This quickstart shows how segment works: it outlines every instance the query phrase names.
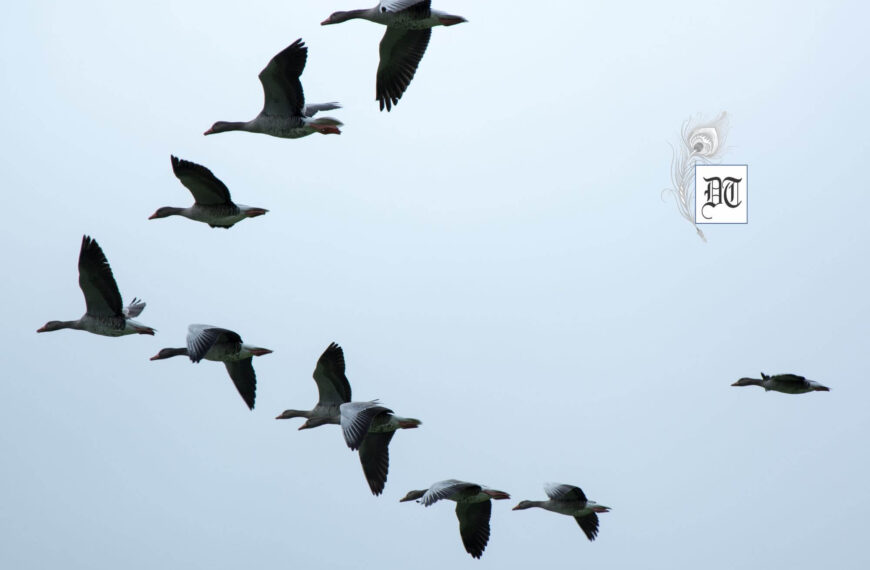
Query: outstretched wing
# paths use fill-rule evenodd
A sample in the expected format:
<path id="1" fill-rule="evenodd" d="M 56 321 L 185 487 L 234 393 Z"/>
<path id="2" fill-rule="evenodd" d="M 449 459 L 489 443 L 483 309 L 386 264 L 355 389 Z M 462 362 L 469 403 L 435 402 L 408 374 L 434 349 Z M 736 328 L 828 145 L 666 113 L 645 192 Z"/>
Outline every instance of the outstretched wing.
<path id="1" fill-rule="evenodd" d="M 386 482 L 389 468 L 389 444 L 396 431 L 390 431 L 383 433 L 368 433 L 364 438 L 359 448 L 359 457 L 366 478 L 372 493 L 377 496 L 382 493 Z"/>
<path id="2" fill-rule="evenodd" d="M 239 393 L 245 402 L 249 409 L 253 410 L 255 404 L 256 388 L 256 375 L 252 364 L 253 358 L 250 357 L 245 359 L 232 361 L 225 361 L 225 366 Z"/>
<path id="3" fill-rule="evenodd" d="M 473 558 L 481 558 L 490 537 L 490 523 L 492 503 L 489 499 L 484 501 L 472 503 L 458 502 L 456 508 L 456 515 L 459 521 L 461 537 L 466 550 Z"/>
<path id="4" fill-rule="evenodd" d="M 577 522 L 589 540 L 592 541 L 596 538 L 599 528 L 599 520 L 597 514 L 594 512 L 588 515 L 574 517 Z"/>
<path id="5" fill-rule="evenodd" d="M 379 4 L 379 9 L 382 11 L 395 13 L 400 11 L 407 10 L 416 17 L 427 18 L 431 15 L 431 0 L 382 0 Z"/>
<path id="6" fill-rule="evenodd" d="M 96 241 L 86 235 L 83 236 L 78 263 L 79 275 L 79 284 L 86 300 L 86 312 L 92 316 L 109 317 L 123 317 L 121 296 L 110 266 L 102 250 Z M 123 319 L 120 326 L 123 328 Z"/>
<path id="7" fill-rule="evenodd" d="M 337 406 L 351 401 L 351 388 L 345 373 L 345 362 L 342 348 L 337 344 L 332 342 L 319 358 L 313 376 L 318 387 L 319 399 L 318 406 Z"/>
<path id="8" fill-rule="evenodd" d="M 340 109 L 341 105 L 337 102 L 328 102 L 330 103 L 314 104 L 308 104 L 303 107 L 303 115 L 307 117 L 313 117 L 317 112 L 329 110 Z"/>
<path id="9" fill-rule="evenodd" d="M 171 162 L 174 174 L 193 196 L 197 205 L 228 205 L 232 204 L 230 193 L 226 185 L 220 180 L 207 168 L 198 164 L 171 156 Z"/>
<path id="10" fill-rule="evenodd" d="M 587 500 L 586 496 L 580 488 L 572 485 L 547 483 L 544 487 L 545 492 L 549 498 L 556 501 L 571 502 L 581 502 L 585 504 Z"/>
<path id="11" fill-rule="evenodd" d="M 236 352 L 241 349 L 242 339 L 238 334 L 230 330 L 208 325 L 194 324 L 189 326 L 188 330 L 187 341 L 188 355 L 191 361 L 198 362 L 206 355 L 211 348 L 220 343 L 233 343 L 238 345 Z"/>
<path id="12" fill-rule="evenodd" d="M 390 111 L 392 106 L 398 103 L 403 94 L 408 87 L 427 48 L 431 35 L 431 27 L 420 30 L 406 30 L 393 27 L 388 27 L 380 43 L 380 59 L 376 77 L 376 97 L 380 104 L 380 109 Z"/>
<path id="13" fill-rule="evenodd" d="M 146 303 L 140 299 L 134 297 L 130 304 L 124 309 L 124 315 L 129 319 L 134 318 L 141 314 L 145 307 Z"/>
<path id="14" fill-rule="evenodd" d="M 464 493 L 473 494 L 479 493 L 481 489 L 480 485 L 453 479 L 449 479 L 434 483 L 424 494 L 419 501 L 425 506 L 429 506 L 440 500 L 454 498 Z"/>
<path id="15" fill-rule="evenodd" d="M 392 410 L 380 405 L 375 401 L 368 402 L 352 402 L 341 404 L 340 409 L 340 423 L 346 443 L 350 449 L 355 450 L 359 448 L 363 441 L 371 425 L 373 419 L 381 413 L 392 413 Z"/>
<path id="16" fill-rule="evenodd" d="M 304 104 L 304 95 L 301 83 L 299 79 L 307 61 L 307 48 L 301 39 L 297 39 L 295 42 L 273 57 L 259 75 L 264 92 L 264 104 L 263 113 L 267 115 L 286 116 L 302 116 Z"/>

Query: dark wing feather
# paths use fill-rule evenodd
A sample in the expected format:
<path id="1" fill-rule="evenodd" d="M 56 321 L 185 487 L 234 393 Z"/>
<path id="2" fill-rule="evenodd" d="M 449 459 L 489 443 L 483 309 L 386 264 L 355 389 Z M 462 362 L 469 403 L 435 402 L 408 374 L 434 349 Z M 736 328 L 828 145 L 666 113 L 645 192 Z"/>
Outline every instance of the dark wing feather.
<path id="1" fill-rule="evenodd" d="M 562 484 L 549 484 L 545 486 L 545 492 L 550 499 L 558 501 L 569 502 L 579 502 L 585 505 L 587 498 L 582 490 L 578 487 L 572 485 Z"/>
<path id="2" fill-rule="evenodd" d="M 458 502 L 456 508 L 456 513 L 460 526 L 460 534 L 466 551 L 475 558 L 481 558 L 490 537 L 490 520 L 492 505 L 490 499 L 485 501 L 472 503 Z"/>
<path id="3" fill-rule="evenodd" d="M 599 527 L 599 520 L 597 514 L 593 512 L 591 514 L 580 517 L 574 517 L 580 527 L 590 541 L 594 541 L 598 533 Z"/>
<path id="4" fill-rule="evenodd" d="M 123 329 L 123 309 L 121 296 L 110 266 L 102 250 L 96 241 L 85 235 L 82 242 L 78 264 L 79 274 L 79 284 L 86 301 L 87 313 L 94 316 L 115 317 L 122 317 L 121 325 Z"/>
<path id="5" fill-rule="evenodd" d="M 253 357 L 241 360 L 231 361 L 225 361 L 225 366 L 239 393 L 251 411 L 255 406 L 256 387 L 256 375 L 252 363 Z"/>
<path id="6" fill-rule="evenodd" d="M 392 106 L 396 104 L 408 87 L 427 48 L 431 35 L 431 28 L 419 30 L 404 30 L 393 27 L 388 27 L 380 44 L 380 60 L 376 78 L 376 97 L 380 104 L 380 109 L 390 111 Z"/>
<path id="7" fill-rule="evenodd" d="M 793 374 L 782 374 L 775 376 L 775 380 L 787 383 L 803 384 L 807 381 L 805 377 Z"/>
<path id="8" fill-rule="evenodd" d="M 425 19 L 431 15 L 431 0 L 388 0 L 380 2 L 380 6 L 387 11 L 395 13 L 404 12 L 411 15 L 416 18 Z"/>
<path id="9" fill-rule="evenodd" d="M 387 479 L 389 464 L 389 450 L 388 446 L 396 431 L 391 431 L 384 433 L 368 433 L 359 448 L 359 457 L 366 478 L 372 493 L 377 496 L 382 493 Z"/>
<path id="10" fill-rule="evenodd" d="M 187 341 L 188 355 L 191 361 L 198 362 L 204 358 L 211 348 L 218 344 L 229 344 L 226 351 L 228 353 L 236 353 L 241 349 L 242 339 L 238 334 L 231 330 L 203 325 L 190 325 L 188 329 Z"/>
<path id="11" fill-rule="evenodd" d="M 351 388 L 345 373 L 345 362 L 342 348 L 337 344 L 332 342 L 319 358 L 313 376 L 318 387 L 319 399 L 318 405 L 338 405 L 351 401 Z"/>
<path id="12" fill-rule="evenodd" d="M 299 78 L 305 66 L 307 58 L 307 48 L 300 38 L 271 59 L 269 63 L 261 72 L 259 76 L 264 92 L 264 104 L 263 113 L 267 115 L 286 116 L 302 116 L 304 104 L 304 92 Z"/>
<path id="13" fill-rule="evenodd" d="M 197 205 L 233 205 L 228 187 L 207 168 L 198 164 L 171 156 L 171 162 L 174 174 L 193 196 Z"/>

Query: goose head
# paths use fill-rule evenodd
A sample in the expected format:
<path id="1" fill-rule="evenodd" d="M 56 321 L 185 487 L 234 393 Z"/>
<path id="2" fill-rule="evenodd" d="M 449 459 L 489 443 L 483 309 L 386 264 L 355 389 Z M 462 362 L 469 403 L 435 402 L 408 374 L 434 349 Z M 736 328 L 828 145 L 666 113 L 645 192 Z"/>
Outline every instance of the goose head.
<path id="1" fill-rule="evenodd" d="M 419 499 L 425 494 L 427 490 L 412 490 L 407 493 L 406 496 L 401 499 L 400 498 L 400 502 L 406 502 Z"/>

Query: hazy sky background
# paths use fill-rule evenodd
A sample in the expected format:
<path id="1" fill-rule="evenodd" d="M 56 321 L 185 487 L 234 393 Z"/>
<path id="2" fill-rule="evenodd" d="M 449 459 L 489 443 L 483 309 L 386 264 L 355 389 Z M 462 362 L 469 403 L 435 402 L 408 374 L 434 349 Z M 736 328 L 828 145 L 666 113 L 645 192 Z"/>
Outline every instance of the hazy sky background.
<path id="1" fill-rule="evenodd" d="M 333 10 L 366 7 L 350 1 L 247 2 L 16 2 L 6 7 L 0 25 L 3 126 L 0 179 L 5 204 L 2 342 L 6 356 L 0 391 L 0 567 L 20 569 L 286 568 L 528 568 L 539 561 L 565 568 L 866 568 L 870 465 L 868 400 L 868 180 L 870 63 L 864 2 L 437 2 L 435 7 L 468 17 L 469 23 L 436 30 L 415 79 L 393 113 L 380 113 L 373 95 L 381 27 L 364 21 L 320 27 Z M 659 193 L 669 185 L 671 150 L 687 117 L 731 115 L 726 162 L 750 164 L 750 224 L 706 227 L 707 245 Z M 274 421 L 285 408 L 310 409 L 318 397 L 310 372 L 331 340 L 343 345 L 355 400 L 376 399 L 424 424 L 394 437 L 385 495 L 371 496 L 356 455 L 347 449 L 336 425 L 297 433 L 301 420 Z M 249 120 L 263 105 L 258 74 L 272 56 L 301 36 L 310 47 L 303 83 L 309 102 L 340 100 L 344 134 L 289 140 L 242 133 L 201 136 L 216 120 Z M 75 266 L 83 233 L 100 241 L 126 302 L 139 295 L 149 303 L 139 320 L 159 330 L 156 337 L 106 338 L 75 331 L 35 334 L 46 321 L 76 319 L 85 311 Z M 255 360 L 258 405 L 249 413 L 220 363 L 147 360 L 162 347 L 182 346 L 190 322 L 227 327 L 275 353 Z M 271 211 L 226 231 L 179 218 L 147 220 L 160 205 L 189 206 L 193 199 L 170 172 L 170 153 L 207 166 L 228 185 L 236 201 Z M 480 482 L 513 494 L 493 506 L 491 541 L 480 562 L 463 551 L 452 504 L 399 504 L 404 493 L 447 477 Z M 542 511 L 509 511 L 521 499 L 541 499 L 546 480 L 576 484 L 613 511 L 602 516 L 599 539 L 590 544 L 572 519 Z M 791 396 L 728 384 L 761 372 L 797 372 L 832 387 L 832 392 Z"/>

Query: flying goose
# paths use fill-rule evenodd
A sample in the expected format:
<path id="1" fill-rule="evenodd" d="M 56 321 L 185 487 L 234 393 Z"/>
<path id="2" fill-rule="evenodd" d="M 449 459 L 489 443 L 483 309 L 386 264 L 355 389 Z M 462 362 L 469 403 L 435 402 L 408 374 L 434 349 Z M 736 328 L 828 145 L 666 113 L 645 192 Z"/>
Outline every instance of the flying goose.
<path id="1" fill-rule="evenodd" d="M 824 386 L 819 383 L 794 374 L 782 374 L 769 376 L 762 372 L 762 379 L 757 379 L 745 377 L 738 380 L 731 386 L 748 386 L 753 385 L 762 387 L 767 391 L 776 391 L 789 394 L 800 394 L 815 391 L 831 391 L 828 387 Z"/>
<path id="2" fill-rule="evenodd" d="M 198 164 L 171 156 L 171 163 L 174 174 L 191 193 L 195 200 L 194 205 L 186 208 L 170 207 L 160 207 L 149 219 L 163 218 L 174 215 L 179 215 L 195 221 L 206 223 L 213 228 L 221 227 L 227 229 L 243 219 L 263 215 L 269 211 L 265 209 L 236 204 L 231 200 L 229 188 L 207 168 Z"/>
<path id="3" fill-rule="evenodd" d="M 359 450 L 360 462 L 371 491 L 376 496 L 382 494 L 386 481 L 389 468 L 389 444 L 396 430 L 417 428 L 422 423 L 418 419 L 398 417 L 391 410 L 381 405 L 376 401 L 369 402 L 348 402 L 340 405 L 340 422 L 346 444 L 352 450 Z"/>
<path id="4" fill-rule="evenodd" d="M 609 512 L 609 508 L 588 500 L 580 488 L 572 485 L 548 483 L 544 487 L 545 492 L 549 499 L 545 501 L 534 501 L 524 500 L 511 510 L 522 510 L 537 507 L 553 512 L 574 517 L 586 536 L 591 541 L 595 540 L 599 530 L 599 520 L 596 513 Z"/>
<path id="5" fill-rule="evenodd" d="M 433 484 L 429 489 L 410 491 L 399 502 L 415 500 L 427 507 L 441 499 L 448 499 L 456 502 L 456 515 L 459 521 L 461 538 L 467 552 L 474 558 L 480 558 L 487 545 L 490 534 L 491 499 L 510 499 L 507 493 L 476 484 L 452 479 L 448 479 Z"/>
<path id="6" fill-rule="evenodd" d="M 431 9 L 431 0 L 382 0 L 374 8 L 335 12 L 320 24 L 323 25 L 337 24 L 353 19 L 363 19 L 388 26 L 379 46 L 380 58 L 376 79 L 376 98 L 379 102 L 381 112 L 385 108 L 389 112 L 392 106 L 396 105 L 409 85 L 426 50 L 431 36 L 431 28 L 439 25 L 450 26 L 467 21 L 462 17 Z"/>
<path id="7" fill-rule="evenodd" d="M 311 119 L 318 111 L 338 109 L 340 105 L 336 102 L 306 105 L 302 86 L 299 79 L 305 66 L 307 57 L 307 49 L 302 40 L 298 39 L 271 59 L 268 65 L 260 72 L 259 77 L 264 93 L 264 108 L 253 120 L 246 122 L 232 122 L 218 121 L 203 134 L 207 135 L 236 130 L 260 133 L 283 138 L 300 138 L 316 132 L 323 134 L 340 134 L 339 127 L 343 124 L 334 118 Z"/>
<path id="8" fill-rule="evenodd" d="M 152 361 L 179 356 L 188 356 L 192 362 L 197 363 L 202 359 L 223 362 L 240 395 L 250 409 L 254 409 L 256 390 L 256 377 L 252 362 L 252 357 L 270 354 L 271 350 L 244 344 L 239 334 L 227 329 L 201 324 L 192 324 L 188 326 L 187 346 L 183 348 L 164 348 L 151 358 Z"/>
<path id="9" fill-rule="evenodd" d="M 124 309 L 122 299 L 110 266 L 101 248 L 95 240 L 85 234 L 82 241 L 78 263 L 79 275 L 79 285 L 85 297 L 86 311 L 82 317 L 73 321 L 50 321 L 36 331 L 40 333 L 54 331 L 66 328 L 81 330 L 101 335 L 114 337 L 132 334 L 141 334 L 154 335 L 155 330 L 132 319 L 140 314 L 147 304 L 136 298 Z"/>
<path id="10" fill-rule="evenodd" d="M 308 418 L 298 429 L 300 430 L 313 428 L 326 424 L 340 424 L 340 405 L 349 402 L 351 398 L 351 388 L 345 373 L 345 362 L 342 348 L 337 344 L 333 342 L 326 349 L 319 358 L 312 376 L 317 384 L 319 399 L 313 410 L 307 411 L 288 409 L 281 413 L 276 419 L 287 419 L 299 417 Z"/>

